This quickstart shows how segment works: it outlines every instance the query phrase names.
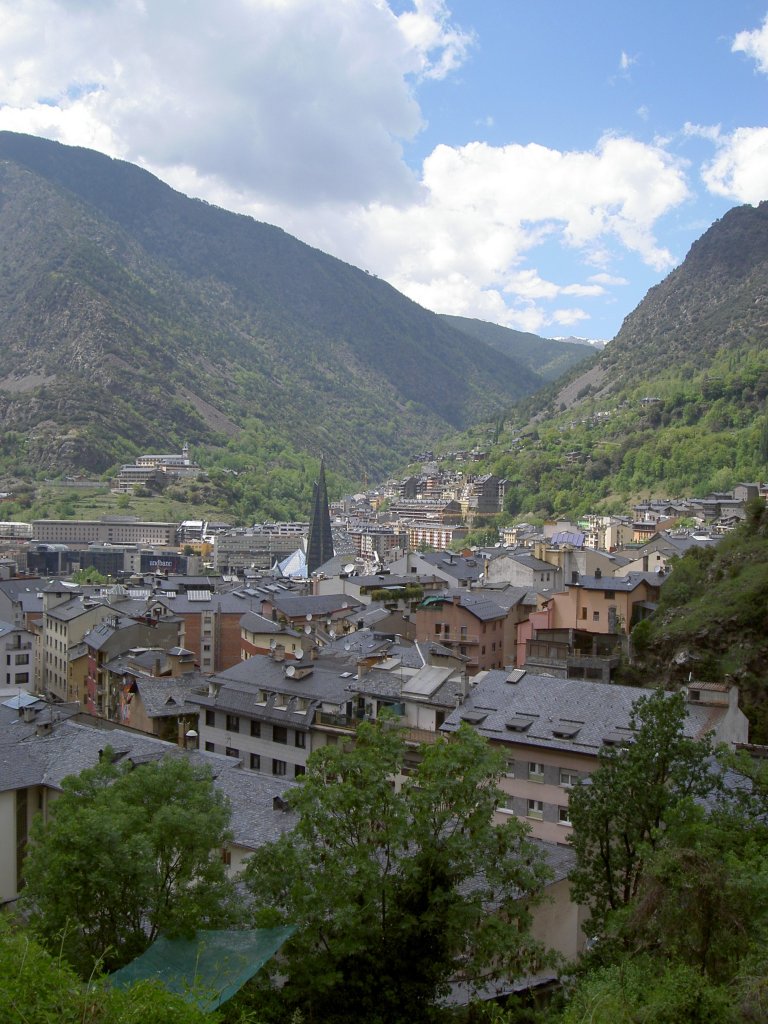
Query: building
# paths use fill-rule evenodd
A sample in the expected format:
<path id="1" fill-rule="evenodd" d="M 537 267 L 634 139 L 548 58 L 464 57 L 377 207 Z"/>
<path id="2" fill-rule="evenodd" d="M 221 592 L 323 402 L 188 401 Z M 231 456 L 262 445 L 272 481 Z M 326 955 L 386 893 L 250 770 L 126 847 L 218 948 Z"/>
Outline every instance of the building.
<path id="1" fill-rule="evenodd" d="M 20 626 L 0 621 L 0 661 L 2 676 L 0 676 L 0 690 L 5 692 L 23 690 L 34 692 L 34 672 L 35 660 L 34 649 L 36 637 L 34 633 Z"/>
<path id="2" fill-rule="evenodd" d="M 41 634 L 42 672 L 41 686 L 44 693 L 57 701 L 83 700 L 87 668 L 87 650 L 83 642 L 85 634 L 99 623 L 120 613 L 120 609 L 105 598 L 86 593 L 70 584 L 52 583 L 43 588 L 43 618 Z M 80 662 L 77 672 L 75 662 Z"/>
<path id="3" fill-rule="evenodd" d="M 536 675 L 518 669 L 512 672 L 489 672 L 477 677 L 465 701 L 444 721 L 443 732 L 454 732 L 463 721 L 471 725 L 505 755 L 506 770 L 500 784 L 507 798 L 498 819 L 515 815 L 531 826 L 533 836 L 553 842 L 565 842 L 572 826 L 568 810 L 568 790 L 596 768 L 601 747 L 631 742 L 630 717 L 633 705 L 643 693 L 638 688 Z M 715 684 L 698 683 L 689 688 L 685 734 L 696 739 L 710 734 L 714 741 L 733 745 L 748 742 L 748 721 L 738 706 L 738 689 Z"/>
<path id="4" fill-rule="evenodd" d="M 307 573 L 309 577 L 334 556 L 333 536 L 331 526 L 325 473 L 324 460 L 320 460 L 319 478 L 314 487 L 312 511 L 309 526 L 306 557 Z"/>
<path id="5" fill-rule="evenodd" d="M 258 524 L 249 529 L 228 529 L 214 534 L 214 566 L 218 572 L 228 574 L 239 574 L 248 569 L 268 570 L 304 545 L 308 530 L 307 523 L 287 522 Z"/>
<path id="6" fill-rule="evenodd" d="M 469 676 L 488 669 L 501 669 L 508 663 L 513 664 L 515 644 L 515 624 L 508 614 L 508 610 L 494 601 L 488 593 L 461 588 L 429 595 L 421 602 L 416 612 L 416 633 L 418 639 L 435 642 L 455 650 L 465 659 Z"/>
<path id="7" fill-rule="evenodd" d="M 242 771 L 237 760 L 199 751 L 188 751 L 140 732 L 103 725 L 97 727 L 75 720 L 76 705 L 52 705 L 22 694 L 0 703 L 0 905 L 15 901 L 23 884 L 22 864 L 33 818 L 39 814 L 46 818 L 62 787 L 62 779 L 96 765 L 108 745 L 117 761 L 132 764 L 139 771 L 142 764 L 168 757 L 185 757 L 211 766 L 215 784 L 229 799 L 232 807 L 231 840 L 221 852 L 232 876 L 255 849 L 295 827 L 296 819 L 283 800 L 288 781 Z"/>
<path id="8" fill-rule="evenodd" d="M 50 544 L 74 544 L 78 545 L 101 544 L 137 544 L 147 546 L 175 547 L 177 542 L 175 523 L 141 521 L 131 516 L 105 516 L 97 520 L 63 520 L 41 519 L 32 521 L 33 535 L 38 542 Z"/>

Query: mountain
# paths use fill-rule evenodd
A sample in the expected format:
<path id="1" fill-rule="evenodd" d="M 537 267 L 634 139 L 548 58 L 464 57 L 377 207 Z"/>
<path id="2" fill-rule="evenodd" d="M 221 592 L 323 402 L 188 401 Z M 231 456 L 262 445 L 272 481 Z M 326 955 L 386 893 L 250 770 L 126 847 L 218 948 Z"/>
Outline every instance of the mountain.
<path id="1" fill-rule="evenodd" d="M 585 368 L 573 368 L 566 377 L 517 405 L 487 467 L 513 481 L 508 496 L 508 512 L 546 516 L 625 508 L 629 499 L 656 494 L 670 497 L 729 489 L 737 482 L 768 477 L 768 203 L 732 209 L 695 242 L 683 263 L 649 293 L 624 322 L 618 334 Z"/>
<path id="2" fill-rule="evenodd" d="M 443 314 L 442 319 L 457 329 L 519 362 L 541 378 L 542 383 L 552 382 L 593 355 L 594 350 L 589 343 L 575 339 L 561 340 L 547 339 L 528 332 L 522 332 L 484 321 Z"/>
<path id="3" fill-rule="evenodd" d="M 139 168 L 96 153 L 4 131 L 0 135 L 0 327 L 3 362 L 0 380 L 0 427 L 6 432 L 5 453 L 15 444 L 16 460 L 48 471 L 82 469 L 99 472 L 143 450 L 177 450 L 185 439 L 195 446 L 224 444 L 255 419 L 285 451 L 324 453 L 330 466 L 351 476 L 384 474 L 448 431 L 497 416 L 542 382 L 536 373 L 414 303 L 377 278 L 306 245 L 281 230 L 183 196 Z"/>

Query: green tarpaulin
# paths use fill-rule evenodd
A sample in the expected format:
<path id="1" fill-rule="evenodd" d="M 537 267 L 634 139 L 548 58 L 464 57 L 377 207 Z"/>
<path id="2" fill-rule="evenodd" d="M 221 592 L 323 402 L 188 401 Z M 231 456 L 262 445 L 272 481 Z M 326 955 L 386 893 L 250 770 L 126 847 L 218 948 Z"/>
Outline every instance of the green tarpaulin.
<path id="1" fill-rule="evenodd" d="M 160 937 L 140 956 L 110 976 L 111 983 L 123 988 L 144 980 L 158 980 L 170 991 L 180 994 L 206 1011 L 214 1010 L 229 999 L 276 953 L 295 930 L 295 925 L 265 929 L 243 930 L 199 930 L 192 939 L 172 939 Z"/>

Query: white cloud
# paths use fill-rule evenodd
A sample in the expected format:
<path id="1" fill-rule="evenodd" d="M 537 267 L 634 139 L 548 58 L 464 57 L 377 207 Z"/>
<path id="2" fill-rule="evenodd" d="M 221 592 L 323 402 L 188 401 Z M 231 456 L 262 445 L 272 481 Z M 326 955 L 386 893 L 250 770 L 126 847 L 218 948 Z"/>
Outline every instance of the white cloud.
<path id="1" fill-rule="evenodd" d="M 626 278 L 605 273 L 600 273 L 589 276 L 589 280 L 593 282 L 607 287 L 610 286 L 623 286 L 629 284 L 629 282 Z"/>
<path id="2" fill-rule="evenodd" d="M 465 32 L 450 22 L 450 15 L 443 0 L 414 0 L 414 10 L 400 15 L 397 20 L 403 35 L 419 58 L 418 75 L 423 78 L 441 79 L 464 63 L 470 48 L 474 42 L 474 34 Z"/>
<path id="3" fill-rule="evenodd" d="M 443 0 L 415 0 L 415 9 L 396 17 L 383 0 L 347 0 L 327 5 L 310 0 L 106 0 L 98 5 L 60 0 L 0 0 L 0 128 L 44 132 L 66 143 L 94 146 L 168 174 L 178 167 L 194 167 L 201 178 L 216 178 L 258 197 L 297 204 L 374 199 L 401 201 L 414 192 L 415 179 L 402 160 L 401 141 L 412 139 L 423 125 L 410 82 L 412 76 L 442 78 L 464 60 L 472 38 L 451 25 Z"/>
<path id="4" fill-rule="evenodd" d="M 556 310 L 551 318 L 553 322 L 561 326 L 569 326 L 589 318 L 587 313 L 580 309 L 577 308 L 573 309 L 564 309 Z"/>
<path id="5" fill-rule="evenodd" d="M 628 71 L 630 67 L 637 63 L 637 58 L 631 56 L 623 50 L 620 55 L 619 66 L 620 70 L 624 72 Z"/>
<path id="6" fill-rule="evenodd" d="M 594 272 L 587 282 L 552 283 L 526 264 L 535 261 L 535 248 L 545 243 L 565 246 L 584 262 L 595 259 L 601 272 L 616 246 L 636 253 L 653 269 L 666 269 L 674 264 L 671 254 L 655 242 L 654 227 L 657 220 L 688 197 L 683 168 L 660 148 L 625 138 L 606 137 L 591 152 L 562 152 L 537 145 L 494 147 L 479 142 L 457 148 L 438 146 L 424 162 L 420 203 L 397 208 L 381 203 L 358 216 L 355 245 L 366 254 L 364 263 L 417 301 L 439 311 L 481 316 L 493 306 L 496 320 L 530 329 L 574 315 L 573 311 L 556 312 L 550 308 L 562 296 L 597 297 L 617 281 L 610 275 L 600 279 Z"/>
<path id="7" fill-rule="evenodd" d="M 445 0 L 414 0 L 398 15 L 387 0 L 219 0 L 103 0 L 98 5 L 84 0 L 0 0 L 0 129 L 25 131 L 96 149 L 143 165 L 182 191 L 277 224 L 306 241 L 378 274 L 430 309 L 488 318 L 530 331 L 587 318 L 587 310 L 558 307 L 568 297 L 590 301 L 624 280 L 607 272 L 618 250 L 634 254 L 656 270 L 667 270 L 675 260 L 654 236 L 658 220 L 688 197 L 684 167 L 670 156 L 662 140 L 648 145 L 626 137 L 605 136 L 591 149 L 568 152 L 533 144 L 496 147 L 481 142 L 433 148 L 419 172 L 406 166 L 401 146 L 420 132 L 424 124 L 415 91 L 418 81 L 443 79 L 467 60 L 475 40 L 453 22 Z M 572 268 L 556 275 L 535 270 L 537 247 L 567 249 Z M 635 60 L 622 54 L 626 70 Z"/>
<path id="8" fill-rule="evenodd" d="M 721 125 L 700 125 L 686 122 L 683 127 L 683 135 L 687 137 L 698 138 L 704 139 L 713 142 L 717 142 L 721 134 Z"/>
<path id="9" fill-rule="evenodd" d="M 760 71 L 768 74 L 768 15 L 760 28 L 751 31 L 747 30 L 738 33 L 734 39 L 732 46 L 732 52 L 742 52 L 756 61 Z"/>
<path id="10" fill-rule="evenodd" d="M 711 192 L 744 203 L 756 204 L 768 198 L 768 127 L 738 128 L 732 134 L 718 137 L 718 150 L 713 160 L 702 168 L 702 179 Z"/>

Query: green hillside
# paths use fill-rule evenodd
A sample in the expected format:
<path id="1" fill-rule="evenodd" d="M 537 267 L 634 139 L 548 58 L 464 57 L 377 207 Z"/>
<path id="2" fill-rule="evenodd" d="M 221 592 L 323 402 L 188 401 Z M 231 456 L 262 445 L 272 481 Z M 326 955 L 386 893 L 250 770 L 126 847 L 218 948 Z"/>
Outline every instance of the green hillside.
<path id="1" fill-rule="evenodd" d="M 512 409 L 486 467 L 512 480 L 507 509 L 510 514 L 547 516 L 625 507 L 629 499 L 656 494 L 668 496 L 699 495 L 768 476 L 768 421 L 765 416 L 768 385 L 768 205 L 735 208 L 697 240 L 683 264 L 652 290 L 624 323 L 620 332 L 585 370 L 574 369 L 565 377 Z"/>
<path id="2" fill-rule="evenodd" d="M 633 638 L 636 659 L 634 671 L 638 678 L 659 678 L 672 685 L 684 685 L 690 677 L 720 682 L 732 680 L 741 688 L 741 704 L 750 719 L 750 738 L 752 742 L 768 744 L 768 696 L 765 667 L 768 660 L 768 511 L 762 501 L 750 504 L 747 522 L 712 548 L 694 548 L 675 563 L 672 573 L 662 589 L 659 608 L 651 619 L 635 628 Z"/>
<path id="3" fill-rule="evenodd" d="M 481 341 L 525 366 L 540 378 L 542 385 L 557 380 L 573 368 L 582 364 L 593 357 L 596 350 L 587 343 L 579 344 L 544 338 L 528 332 L 521 332 L 493 323 L 463 317 L 443 315 L 443 319 L 452 326 L 477 340 Z"/>
<path id="4" fill-rule="evenodd" d="M 78 469 L 99 472 L 144 450 L 177 450 L 185 439 L 195 447 L 237 445 L 245 422 L 251 422 L 251 441 L 263 432 L 274 456 L 325 453 L 329 466 L 351 478 L 382 475 L 405 461 L 411 452 L 457 428 L 494 416 L 541 383 L 538 376 L 479 341 L 473 341 L 373 276 L 307 246 L 277 228 L 184 197 L 137 167 L 92 152 L 2 131 L 0 135 L 0 337 L 4 365 L 0 379 L 0 426 L 20 436 L 4 454 L 15 467 L 36 466 L 48 473 Z M 244 453 L 263 471 L 272 467 L 257 450 Z"/>

